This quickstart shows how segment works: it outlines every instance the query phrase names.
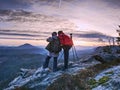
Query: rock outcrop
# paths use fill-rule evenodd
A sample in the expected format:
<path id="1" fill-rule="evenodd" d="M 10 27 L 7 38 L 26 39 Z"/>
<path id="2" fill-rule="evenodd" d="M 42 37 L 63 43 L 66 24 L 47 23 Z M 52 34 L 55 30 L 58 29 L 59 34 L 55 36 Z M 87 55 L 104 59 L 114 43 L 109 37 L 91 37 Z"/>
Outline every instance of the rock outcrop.
<path id="1" fill-rule="evenodd" d="M 111 61 L 120 59 L 120 47 L 118 46 L 103 46 L 105 47 L 100 47 L 96 48 L 95 53 L 94 51 L 93 59 L 94 57 L 96 61 L 97 60 L 103 63 L 111 62 Z"/>
<path id="2" fill-rule="evenodd" d="M 78 88 L 77 86 L 74 88 L 74 85 L 76 85 L 76 83 L 74 83 L 75 80 L 78 78 L 74 78 L 72 79 L 72 77 L 76 76 L 78 74 L 79 71 L 84 70 L 85 68 L 95 65 L 96 63 L 93 64 L 93 63 L 82 63 L 79 61 L 79 62 L 76 62 L 76 63 L 70 62 L 70 64 L 69 64 L 69 69 L 68 70 L 62 71 L 61 67 L 62 65 L 58 65 L 58 67 L 60 70 L 56 72 L 52 72 L 52 70 L 49 68 L 44 69 L 41 67 L 36 70 L 31 70 L 31 69 L 22 69 L 20 70 L 20 75 L 17 77 L 12 81 L 9 84 L 8 88 L 5 89 L 4 90 L 13 90 L 13 89 L 19 88 L 20 90 L 24 89 L 22 87 L 27 88 L 29 90 L 30 89 L 30 90 L 39 90 L 40 87 L 40 90 L 45 90 L 48 89 L 49 90 L 48 87 L 54 88 L 53 87 L 51 87 L 52 85 L 53 84 L 54 87 L 54 84 L 55 84 L 54 82 L 56 82 L 57 80 L 58 84 L 60 84 L 61 83 L 61 86 L 63 82 L 62 81 L 65 80 L 67 87 L 63 87 L 63 89 L 57 89 L 57 90 L 64 90 L 65 88 L 68 88 L 68 90 L 70 90 L 69 88 L 73 88 L 71 90 L 74 90 L 75 88 Z M 81 83 L 83 82 L 80 79 Z M 74 84 L 71 84 L 73 82 Z M 69 87 L 69 85 L 72 87 Z M 21 87 L 22 89 L 20 89 Z M 73 85 L 73 86 L 70 85 Z M 67 83 L 67 82 L 69 82 Z M 70 78 L 71 78 L 71 79 Z M 84 84 L 83 84 L 84 85 Z M 82 88 L 83 88 L 83 87 Z M 73 89 L 74 88 L 74 89 Z"/>

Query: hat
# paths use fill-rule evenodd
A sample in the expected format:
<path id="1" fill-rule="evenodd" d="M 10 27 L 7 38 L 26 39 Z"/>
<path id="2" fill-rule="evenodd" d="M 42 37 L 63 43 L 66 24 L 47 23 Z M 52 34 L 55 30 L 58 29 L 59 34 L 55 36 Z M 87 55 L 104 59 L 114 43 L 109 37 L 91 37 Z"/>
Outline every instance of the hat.
<path id="1" fill-rule="evenodd" d="M 57 35 L 57 32 L 53 32 L 52 35 L 53 36 Z"/>

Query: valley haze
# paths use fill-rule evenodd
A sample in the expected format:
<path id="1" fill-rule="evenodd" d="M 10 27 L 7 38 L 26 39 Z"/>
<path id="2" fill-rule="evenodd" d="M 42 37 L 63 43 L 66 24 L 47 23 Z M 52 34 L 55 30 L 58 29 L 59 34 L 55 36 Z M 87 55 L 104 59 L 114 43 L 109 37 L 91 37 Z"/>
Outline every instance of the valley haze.
<path id="1" fill-rule="evenodd" d="M 1 72 L 0 77 L 0 86 L 1 88 L 6 87 L 11 80 L 18 75 L 21 68 L 34 69 L 36 69 L 42 66 L 46 56 L 48 52 L 47 51 L 46 49 L 45 51 L 45 47 L 37 47 L 27 43 L 24 44 L 19 46 L 10 46 L 12 47 L 4 46 L 0 46 L 0 74 Z M 79 58 L 81 58 L 92 53 L 94 51 L 94 47 L 85 47 L 80 49 L 79 47 L 76 47 L 77 53 Z M 59 58 L 58 63 L 63 63 L 63 56 L 61 57 L 62 52 L 63 54 L 63 50 L 60 54 Z M 73 53 L 71 49 L 70 52 L 70 59 L 71 57 L 70 61 L 74 61 Z M 50 67 L 51 67 L 53 59 L 52 61 L 51 59 L 50 64 L 51 64 Z"/>

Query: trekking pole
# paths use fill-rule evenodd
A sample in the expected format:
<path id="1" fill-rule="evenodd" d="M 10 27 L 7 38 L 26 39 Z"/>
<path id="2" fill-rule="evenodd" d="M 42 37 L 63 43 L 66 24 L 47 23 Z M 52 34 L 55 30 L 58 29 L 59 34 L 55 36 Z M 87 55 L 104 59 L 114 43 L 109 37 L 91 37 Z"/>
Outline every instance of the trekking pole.
<path id="1" fill-rule="evenodd" d="M 77 53 L 76 49 L 74 45 L 74 41 L 73 43 L 72 50 L 75 58 L 76 55 L 76 59 L 79 59 Z M 72 32 L 70 35 L 70 36 L 72 40 Z"/>

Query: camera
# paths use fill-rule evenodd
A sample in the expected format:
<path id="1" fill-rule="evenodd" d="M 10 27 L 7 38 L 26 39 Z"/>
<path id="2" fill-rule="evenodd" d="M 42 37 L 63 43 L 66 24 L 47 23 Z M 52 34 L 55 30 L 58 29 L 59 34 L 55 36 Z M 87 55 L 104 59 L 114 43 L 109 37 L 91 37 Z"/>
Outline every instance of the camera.
<path id="1" fill-rule="evenodd" d="M 70 36 L 72 36 L 72 33 L 70 33 Z"/>

